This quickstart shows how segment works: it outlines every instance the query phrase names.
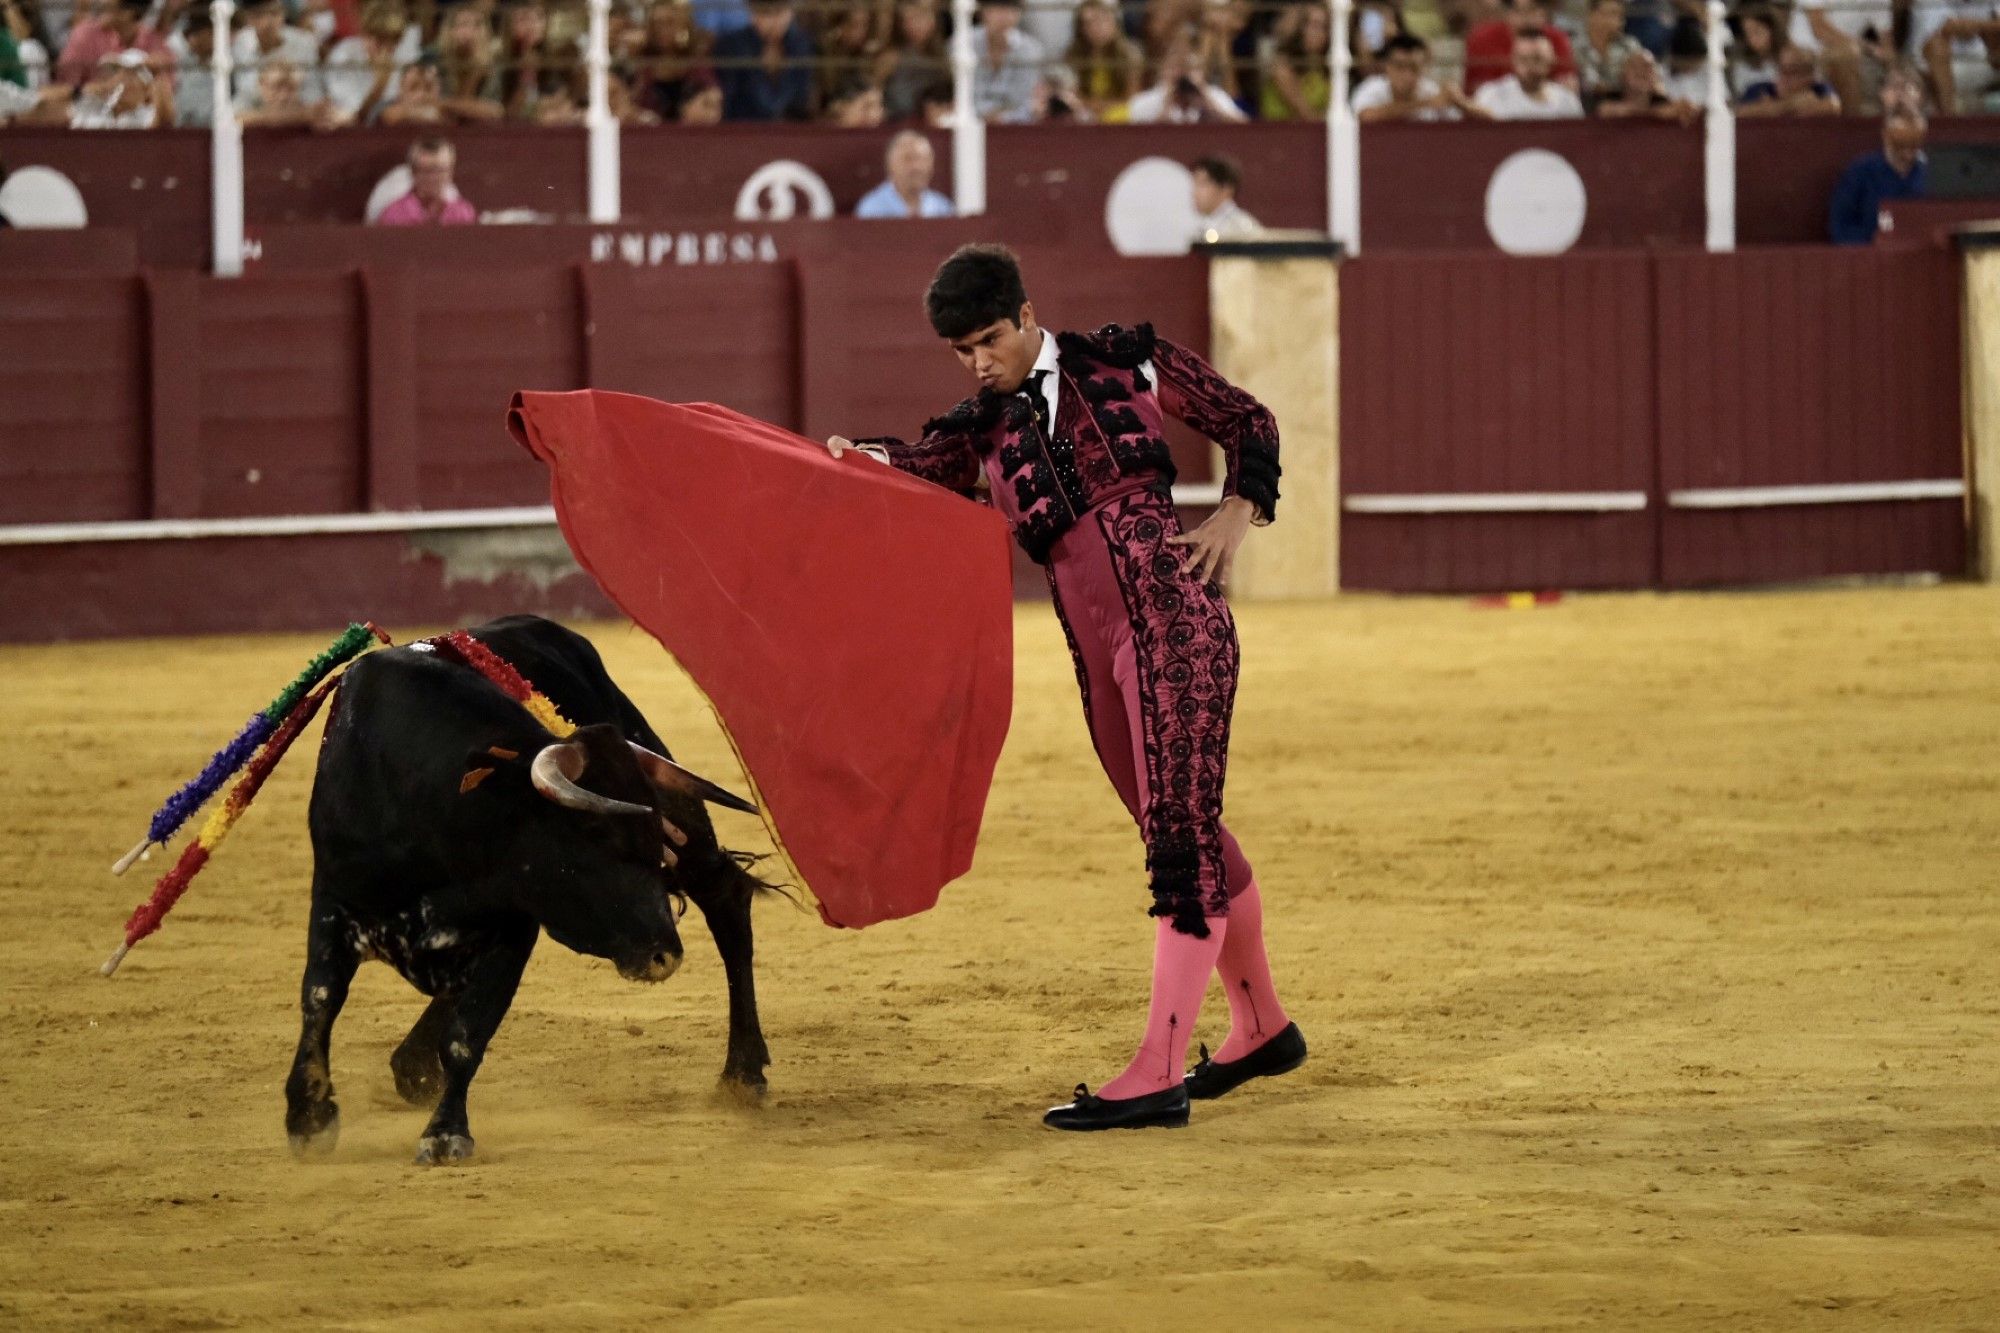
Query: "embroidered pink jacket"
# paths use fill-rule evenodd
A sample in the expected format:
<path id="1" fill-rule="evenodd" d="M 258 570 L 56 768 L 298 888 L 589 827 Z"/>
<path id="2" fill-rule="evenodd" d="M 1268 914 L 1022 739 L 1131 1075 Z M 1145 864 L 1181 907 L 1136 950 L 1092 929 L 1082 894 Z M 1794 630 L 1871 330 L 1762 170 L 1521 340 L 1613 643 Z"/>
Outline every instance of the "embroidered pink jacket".
<path id="1" fill-rule="evenodd" d="M 1041 430 L 1028 397 L 985 390 L 924 425 L 923 437 L 911 444 L 892 438 L 857 439 L 856 444 L 880 446 L 897 469 L 970 495 L 985 472 L 994 506 L 1008 519 L 1020 544 L 1033 559 L 1046 564 L 1051 546 L 1081 515 L 1109 500 L 1137 490 L 1167 491 L 1176 475 L 1163 430 L 1169 414 L 1216 442 L 1226 455 L 1225 497 L 1239 494 L 1256 505 L 1261 523 L 1274 516 L 1280 471 L 1276 422 L 1261 402 L 1225 380 L 1200 357 L 1141 326 L 1108 325 L 1091 334 L 1058 333 L 1059 409 L 1052 433 Z"/>

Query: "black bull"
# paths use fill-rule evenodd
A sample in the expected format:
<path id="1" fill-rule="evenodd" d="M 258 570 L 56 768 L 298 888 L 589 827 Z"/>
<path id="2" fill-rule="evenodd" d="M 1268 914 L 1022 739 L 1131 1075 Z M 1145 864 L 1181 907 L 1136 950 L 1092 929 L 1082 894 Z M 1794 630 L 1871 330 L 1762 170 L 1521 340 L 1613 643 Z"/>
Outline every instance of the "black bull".
<path id="1" fill-rule="evenodd" d="M 389 1061 L 399 1095 L 415 1106 L 436 1105 L 416 1155 L 421 1163 L 460 1160 L 472 1152 L 466 1091 L 507 1009 L 541 930 L 572 950 L 609 959 L 630 979 L 659 980 L 673 973 L 683 952 L 671 905 L 682 896 L 701 910 L 723 961 L 730 1000 L 724 1086 L 761 1093 L 769 1058 L 756 1010 L 750 900 L 763 885 L 745 869 L 749 859 L 719 846 L 703 800 L 752 808 L 668 762 L 662 740 L 612 680 L 589 641 L 549 621 L 523 616 L 497 620 L 469 631 L 534 683 L 579 730 L 563 743 L 477 671 L 421 644 L 379 652 L 354 663 L 339 689 L 322 744 L 308 818 L 315 860 L 299 1048 L 287 1084 L 287 1128 L 295 1151 L 331 1150 L 339 1124 L 328 1060 L 330 1035 L 360 961 L 379 958 L 432 1000 Z"/>

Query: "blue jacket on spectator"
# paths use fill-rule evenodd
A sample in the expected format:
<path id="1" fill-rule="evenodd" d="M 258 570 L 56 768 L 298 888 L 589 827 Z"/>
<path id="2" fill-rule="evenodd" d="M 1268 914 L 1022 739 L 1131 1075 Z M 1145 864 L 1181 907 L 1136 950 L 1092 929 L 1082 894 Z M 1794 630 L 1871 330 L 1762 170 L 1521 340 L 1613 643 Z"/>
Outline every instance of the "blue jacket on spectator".
<path id="1" fill-rule="evenodd" d="M 763 56 L 763 40 L 754 28 L 744 28 L 718 36 L 713 49 L 717 80 L 724 94 L 724 119 L 730 121 L 806 120 L 811 118 L 813 82 L 810 63 L 816 52 L 812 41 L 795 22 L 784 32 L 783 47 L 786 62 L 775 78 L 757 63 Z M 730 68 L 729 61 L 747 62 L 742 66 Z"/>
<path id="2" fill-rule="evenodd" d="M 1752 105 L 1763 101 L 1777 99 L 1780 95 L 1774 80 L 1766 78 L 1749 84 L 1743 91 L 1739 100 L 1739 105 Z M 1822 80 L 1815 80 L 1812 85 L 1813 93 L 1822 98 L 1832 97 L 1836 95 L 1831 85 Z"/>
<path id="3" fill-rule="evenodd" d="M 1880 208 L 1887 201 L 1922 197 L 1926 192 L 1926 161 L 1920 155 L 1907 177 L 1897 172 L 1880 149 L 1854 160 L 1845 170 L 1832 195 L 1829 211 L 1829 233 L 1834 244 L 1865 245 L 1872 243 L 1878 229 Z"/>
<path id="4" fill-rule="evenodd" d="M 693 0 L 692 17 L 696 27 L 717 35 L 750 27 L 750 14 L 746 0 Z"/>

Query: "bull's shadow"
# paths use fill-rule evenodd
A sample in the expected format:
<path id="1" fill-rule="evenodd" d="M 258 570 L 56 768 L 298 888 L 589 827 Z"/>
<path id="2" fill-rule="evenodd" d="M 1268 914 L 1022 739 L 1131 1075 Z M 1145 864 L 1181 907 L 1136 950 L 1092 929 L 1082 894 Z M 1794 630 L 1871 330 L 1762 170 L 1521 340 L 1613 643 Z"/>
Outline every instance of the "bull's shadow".
<path id="1" fill-rule="evenodd" d="M 466 1095 L 542 931 L 567 948 L 612 961 L 627 979 L 656 982 L 673 975 L 683 955 L 675 908 L 691 901 L 702 912 L 721 956 L 729 990 L 729 1031 L 722 1085 L 745 1097 L 762 1094 L 769 1057 L 756 1008 L 750 903 L 768 887 L 749 870 L 754 858 L 719 846 L 705 802 L 753 812 L 755 807 L 673 763 L 661 739 L 609 676 L 590 642 L 553 622 L 521 615 L 491 622 L 468 632 L 533 684 L 578 730 L 560 739 L 476 666 L 427 642 L 379 652 L 350 666 L 335 697 L 321 748 L 309 812 L 314 868 L 300 1043 L 287 1084 L 287 1130 L 296 1154 L 332 1151 L 340 1122 L 328 1057 L 332 1029 L 361 961 L 383 960 L 432 1001 L 389 1060 L 397 1091 L 411 1105 L 435 1108 L 416 1151 L 419 1164 L 461 1161 L 472 1154 Z"/>

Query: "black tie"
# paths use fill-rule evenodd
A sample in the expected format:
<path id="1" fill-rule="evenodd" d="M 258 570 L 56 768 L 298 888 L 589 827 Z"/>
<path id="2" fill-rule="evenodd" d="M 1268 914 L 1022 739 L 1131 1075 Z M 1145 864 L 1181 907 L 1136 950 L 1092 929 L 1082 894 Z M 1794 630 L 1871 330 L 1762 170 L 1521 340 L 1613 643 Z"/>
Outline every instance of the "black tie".
<path id="1" fill-rule="evenodd" d="M 1043 391 L 1043 382 L 1051 372 L 1045 369 L 1031 371 L 1028 387 L 1031 405 L 1035 419 L 1045 439 L 1051 439 L 1053 435 L 1052 423 L 1048 401 Z"/>

